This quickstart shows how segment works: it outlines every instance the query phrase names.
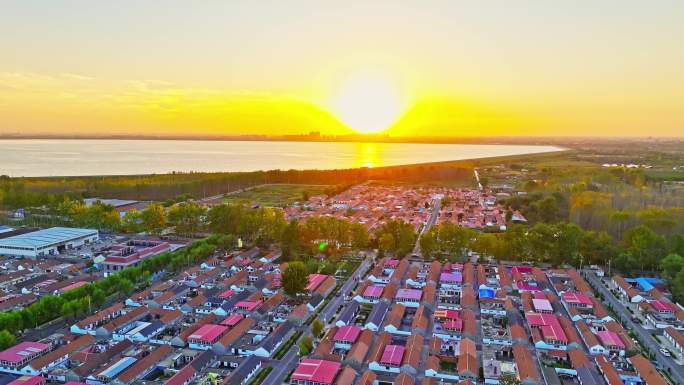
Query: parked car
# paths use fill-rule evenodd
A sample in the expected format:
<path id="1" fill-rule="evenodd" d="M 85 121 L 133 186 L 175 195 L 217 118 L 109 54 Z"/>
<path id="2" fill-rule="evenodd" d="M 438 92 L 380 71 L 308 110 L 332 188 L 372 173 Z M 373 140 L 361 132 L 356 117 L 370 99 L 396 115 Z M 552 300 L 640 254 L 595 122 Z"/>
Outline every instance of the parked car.
<path id="1" fill-rule="evenodd" d="M 660 351 L 663 355 L 667 357 L 671 357 L 671 353 L 666 349 L 665 348 L 661 348 Z"/>

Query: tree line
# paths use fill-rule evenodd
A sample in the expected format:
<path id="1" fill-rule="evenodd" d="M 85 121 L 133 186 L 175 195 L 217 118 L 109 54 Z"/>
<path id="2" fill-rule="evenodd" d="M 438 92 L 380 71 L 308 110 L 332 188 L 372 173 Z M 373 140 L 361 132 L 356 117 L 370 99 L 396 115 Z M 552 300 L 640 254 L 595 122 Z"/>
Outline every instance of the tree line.
<path id="1" fill-rule="evenodd" d="M 420 238 L 421 251 L 425 257 L 449 258 L 457 260 L 465 256 L 466 251 L 471 250 L 485 256 L 490 256 L 498 260 L 526 261 L 540 264 L 547 263 L 556 266 L 567 264 L 577 266 L 589 264 L 605 265 L 611 260 L 614 267 L 626 273 L 638 271 L 661 271 L 664 259 L 671 254 L 677 256 L 684 254 L 684 236 L 676 235 L 668 238 L 658 234 L 648 227 L 642 225 L 629 229 L 621 241 L 617 241 L 609 233 L 586 230 L 573 223 L 561 222 L 553 224 L 538 223 L 533 226 L 519 225 L 510 225 L 506 232 L 494 233 L 481 232 L 449 223 L 434 226 Z M 670 268 L 671 273 L 672 277 L 679 271 L 675 268 Z"/>
<path id="2" fill-rule="evenodd" d="M 259 185 L 280 183 L 293 184 L 313 184 L 330 185 L 330 194 L 349 185 L 365 182 L 370 180 L 416 182 L 420 181 L 469 180 L 472 176 L 472 169 L 464 163 L 455 162 L 447 164 L 418 165 L 331 170 L 278 170 L 246 172 L 201 173 L 197 172 L 142 175 L 113 176 L 15 178 L 0 175 L 0 209 L 13 209 L 40 206 L 62 201 L 64 197 L 74 198 L 96 197 L 156 201 L 163 201 L 183 195 L 197 199 L 209 197 Z"/>

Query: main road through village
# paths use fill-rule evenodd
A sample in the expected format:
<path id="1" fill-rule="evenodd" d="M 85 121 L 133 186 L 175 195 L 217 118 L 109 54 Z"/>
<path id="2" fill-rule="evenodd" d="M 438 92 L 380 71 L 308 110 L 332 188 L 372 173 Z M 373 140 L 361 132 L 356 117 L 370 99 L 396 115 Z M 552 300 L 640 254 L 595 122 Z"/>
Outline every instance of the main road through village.
<path id="1" fill-rule="evenodd" d="M 652 336 L 651 332 L 640 325 L 633 321 L 631 315 L 623 305 L 605 286 L 601 279 L 592 271 L 584 269 L 584 275 L 593 287 L 603 295 L 604 301 L 608 303 L 621 319 L 625 327 L 635 333 L 642 344 L 648 352 L 655 354 L 656 361 L 665 367 L 668 373 L 677 384 L 684 385 L 684 367 L 677 365 L 673 359 L 665 356 L 660 351 L 660 346 Z"/>
<path id="2" fill-rule="evenodd" d="M 375 254 L 367 254 L 365 259 L 363 260 L 355 271 L 342 286 L 339 291 L 339 295 L 334 296 L 320 312 L 318 318 L 326 323 L 330 320 L 344 300 L 349 294 L 357 282 L 359 282 L 370 265 L 370 261 L 374 259 Z M 282 384 L 288 374 L 295 368 L 299 361 L 298 350 L 299 348 L 296 342 L 280 360 L 271 360 L 270 365 L 274 368 L 265 379 L 262 385 L 278 385 Z M 304 325 L 298 328 L 305 335 L 311 336 L 310 326 Z"/>

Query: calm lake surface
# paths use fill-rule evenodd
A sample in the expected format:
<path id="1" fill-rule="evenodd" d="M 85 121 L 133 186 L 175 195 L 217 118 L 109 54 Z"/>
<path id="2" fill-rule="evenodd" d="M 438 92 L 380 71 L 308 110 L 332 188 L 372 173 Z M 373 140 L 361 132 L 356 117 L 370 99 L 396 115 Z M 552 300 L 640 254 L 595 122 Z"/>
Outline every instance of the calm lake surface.
<path id="1" fill-rule="evenodd" d="M 554 146 L 495 145 L 374 143 L 220 141 L 134 140 L 56 140 L 14 139 L 0 141 L 0 175 L 27 176 L 119 175 L 198 171 L 208 172 L 269 170 L 274 169 L 328 169 L 387 166 L 546 152 L 562 150 Z"/>

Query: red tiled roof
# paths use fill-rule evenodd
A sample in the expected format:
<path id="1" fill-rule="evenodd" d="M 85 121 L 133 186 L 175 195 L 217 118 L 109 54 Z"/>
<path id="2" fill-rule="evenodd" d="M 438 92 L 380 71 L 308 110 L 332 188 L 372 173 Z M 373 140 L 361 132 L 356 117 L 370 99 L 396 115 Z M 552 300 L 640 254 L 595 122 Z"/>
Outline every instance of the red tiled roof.
<path id="1" fill-rule="evenodd" d="M 667 385 L 667 383 L 649 360 L 645 358 L 641 355 L 636 355 L 628 359 L 632 364 L 641 378 L 649 385 Z"/>

